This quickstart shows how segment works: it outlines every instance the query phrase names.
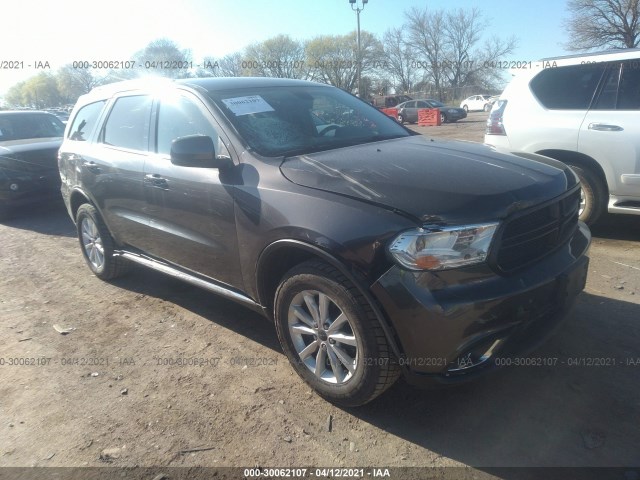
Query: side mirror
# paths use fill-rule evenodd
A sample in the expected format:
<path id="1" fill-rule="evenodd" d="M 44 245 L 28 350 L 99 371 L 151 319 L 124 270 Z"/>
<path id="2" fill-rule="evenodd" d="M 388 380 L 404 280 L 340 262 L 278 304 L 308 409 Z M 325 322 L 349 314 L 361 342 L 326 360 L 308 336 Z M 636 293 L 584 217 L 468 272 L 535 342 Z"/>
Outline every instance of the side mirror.
<path id="1" fill-rule="evenodd" d="M 213 141 L 210 136 L 202 135 L 191 135 L 174 139 L 171 146 L 170 156 L 172 163 L 179 166 L 203 168 L 221 168 L 229 163 L 229 158 L 217 158 Z"/>

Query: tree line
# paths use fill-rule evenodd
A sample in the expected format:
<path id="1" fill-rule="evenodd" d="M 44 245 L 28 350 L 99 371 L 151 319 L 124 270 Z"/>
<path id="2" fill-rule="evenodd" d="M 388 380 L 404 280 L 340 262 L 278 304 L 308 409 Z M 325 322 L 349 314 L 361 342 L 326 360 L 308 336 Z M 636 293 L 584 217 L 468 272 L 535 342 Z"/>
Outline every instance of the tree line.
<path id="1" fill-rule="evenodd" d="M 5 96 L 5 103 L 13 107 L 29 107 L 42 108 L 74 103 L 78 97 L 98 85 L 133 78 L 151 73 L 172 78 L 259 76 L 312 80 L 332 85 L 367 98 L 392 92 L 403 93 L 422 91 L 442 100 L 463 96 L 459 93 L 471 88 L 475 94 L 494 90 L 502 84 L 501 70 L 495 66 L 512 54 L 517 46 L 516 38 L 484 37 L 490 22 L 478 8 L 450 10 L 434 10 L 414 7 L 404 13 L 404 22 L 401 26 L 389 29 L 380 37 L 366 31 L 361 32 L 362 92 L 357 92 L 358 55 L 356 33 L 341 35 L 320 35 L 305 41 L 296 40 L 287 35 L 278 35 L 220 58 L 208 56 L 195 63 L 190 49 L 182 49 L 170 39 L 157 39 L 136 53 L 126 65 L 111 65 L 110 61 L 93 65 L 89 62 L 77 62 L 64 66 L 54 73 L 43 72 L 12 87 Z M 569 37 L 566 49 L 580 51 L 602 48 L 629 48 L 638 46 L 640 35 L 640 0 L 568 0 L 569 19 L 565 23 Z"/>

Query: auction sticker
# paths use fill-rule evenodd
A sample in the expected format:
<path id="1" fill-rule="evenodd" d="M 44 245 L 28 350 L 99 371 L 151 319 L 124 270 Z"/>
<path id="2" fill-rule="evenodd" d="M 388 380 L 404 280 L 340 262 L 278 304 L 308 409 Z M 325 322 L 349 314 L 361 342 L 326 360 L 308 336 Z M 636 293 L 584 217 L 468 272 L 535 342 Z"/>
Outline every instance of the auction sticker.
<path id="1" fill-rule="evenodd" d="M 237 116 L 274 111 L 274 109 L 259 95 L 238 97 L 222 100 L 227 107 Z"/>

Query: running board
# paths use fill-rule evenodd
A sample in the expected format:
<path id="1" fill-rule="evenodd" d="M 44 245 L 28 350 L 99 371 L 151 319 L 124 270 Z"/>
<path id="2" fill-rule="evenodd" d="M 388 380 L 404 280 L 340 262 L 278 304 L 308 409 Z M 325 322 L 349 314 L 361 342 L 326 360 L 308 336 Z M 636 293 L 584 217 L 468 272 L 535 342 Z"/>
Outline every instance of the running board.
<path id="1" fill-rule="evenodd" d="M 640 215 L 640 204 L 636 203 L 626 202 L 622 202 L 608 206 L 608 213 L 627 214 Z"/>
<path id="2" fill-rule="evenodd" d="M 120 251 L 115 254 L 133 262 L 186 282 L 230 299 L 244 304 L 261 311 L 262 307 L 250 298 L 240 293 L 216 284 L 207 281 L 174 268 L 166 264 L 155 261 L 149 258 L 125 252 Z"/>

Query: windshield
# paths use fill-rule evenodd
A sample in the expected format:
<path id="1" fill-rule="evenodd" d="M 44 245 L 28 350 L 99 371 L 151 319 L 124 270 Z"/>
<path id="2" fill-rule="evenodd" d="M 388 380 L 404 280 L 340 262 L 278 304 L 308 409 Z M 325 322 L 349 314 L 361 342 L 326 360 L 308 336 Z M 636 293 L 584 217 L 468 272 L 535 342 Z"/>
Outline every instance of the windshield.
<path id="1" fill-rule="evenodd" d="M 403 127 L 370 105 L 337 88 L 316 86 L 288 86 L 284 87 L 262 87 L 220 91 L 209 91 L 209 95 L 228 118 L 252 149 L 264 156 L 280 156 L 297 155 L 375 141 L 402 137 L 411 135 Z"/>
<path id="2" fill-rule="evenodd" d="M 65 126 L 55 115 L 33 113 L 33 114 L 12 114 L 0 115 L 0 141 L 4 141 L 28 139 L 55 137 L 62 137 L 64 132 Z"/>

